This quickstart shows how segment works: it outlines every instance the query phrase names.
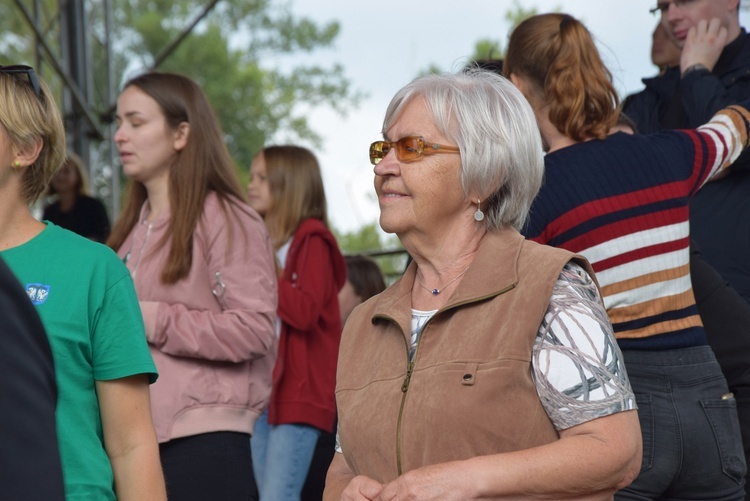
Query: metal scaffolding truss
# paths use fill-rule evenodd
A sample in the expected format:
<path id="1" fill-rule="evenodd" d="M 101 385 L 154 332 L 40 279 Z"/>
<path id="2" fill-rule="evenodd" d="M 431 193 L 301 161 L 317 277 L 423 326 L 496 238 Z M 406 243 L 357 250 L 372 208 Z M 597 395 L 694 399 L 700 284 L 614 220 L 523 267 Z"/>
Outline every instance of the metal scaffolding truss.
<path id="1" fill-rule="evenodd" d="M 118 91 L 112 64 L 113 0 L 59 0 L 57 10 L 51 19 L 42 15 L 42 0 L 14 0 L 15 6 L 33 31 L 36 62 L 36 67 L 41 67 L 42 61 L 50 66 L 63 86 L 61 109 L 65 122 L 69 149 L 79 154 L 88 168 L 93 192 L 105 202 L 113 219 L 118 215 L 120 206 L 120 172 L 119 163 L 112 140 L 114 129 L 112 118 Z M 152 63 L 151 69 L 156 69 L 166 60 L 199 23 L 215 7 L 219 0 L 210 0 L 184 29 L 161 50 Z M 97 82 L 100 91 L 99 104 L 95 104 L 92 77 L 94 70 L 91 56 L 93 43 L 99 44 L 104 55 L 103 62 L 104 68 L 97 68 L 96 75 L 105 75 L 104 82 Z M 103 28 L 99 37 L 90 36 L 91 15 L 99 16 L 97 21 Z"/>

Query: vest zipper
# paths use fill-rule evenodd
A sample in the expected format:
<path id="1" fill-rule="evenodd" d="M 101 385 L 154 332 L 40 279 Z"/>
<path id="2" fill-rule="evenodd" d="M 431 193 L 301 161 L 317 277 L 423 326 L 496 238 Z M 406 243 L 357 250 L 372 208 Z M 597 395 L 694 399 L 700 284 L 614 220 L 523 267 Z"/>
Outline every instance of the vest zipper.
<path id="1" fill-rule="evenodd" d="M 402 464 L 401 443 L 402 423 L 403 413 L 407 394 L 416 359 L 419 352 L 419 346 L 422 340 L 426 330 L 431 320 L 430 318 L 424 325 L 415 345 L 413 356 L 410 356 L 410 342 L 405 338 L 407 357 L 409 361 L 406 375 L 401 387 L 402 397 L 398 418 L 397 427 L 397 442 L 396 446 L 397 458 L 397 468 L 398 476 L 402 476 Z"/>
<path id="2" fill-rule="evenodd" d="M 479 301 L 494 296 L 503 294 L 515 288 L 515 283 L 493 294 L 473 299 L 452 305 L 444 310 L 440 310 L 433 315 L 424 325 L 416 343 L 413 357 L 409 356 L 410 349 L 409 340 L 405 339 L 407 355 L 409 362 L 406 375 L 401 387 L 402 394 L 402 398 L 398 416 L 397 427 L 396 448 L 397 458 L 397 473 L 399 477 L 403 474 L 402 465 L 401 442 L 402 424 L 405 402 L 417 356 L 419 352 L 419 346 L 423 338 L 429 324 L 436 315 L 455 307 Z"/>
<path id="3" fill-rule="evenodd" d="M 409 361 L 406 377 L 401 387 L 402 395 L 402 399 L 399 411 L 397 426 L 397 442 L 396 447 L 397 451 L 397 470 L 399 477 L 402 473 L 401 454 L 401 439 L 402 425 L 401 427 L 406 395 L 414 365 L 413 361 Z"/>

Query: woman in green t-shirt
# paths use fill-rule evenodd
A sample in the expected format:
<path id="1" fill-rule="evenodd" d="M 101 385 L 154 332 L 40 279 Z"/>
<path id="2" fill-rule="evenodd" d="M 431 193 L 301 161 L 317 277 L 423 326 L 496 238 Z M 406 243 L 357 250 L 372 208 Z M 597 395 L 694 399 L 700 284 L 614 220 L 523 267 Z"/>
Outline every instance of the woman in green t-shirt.
<path id="1" fill-rule="evenodd" d="M 57 426 L 67 499 L 128 500 L 165 500 L 166 496 L 155 434 L 150 414 L 149 383 L 156 379 L 156 371 L 148 351 L 136 296 L 127 270 L 110 249 L 53 225 L 36 221 L 28 207 L 42 192 L 65 157 L 65 135 L 60 113 L 50 92 L 29 66 L 0 66 L 0 254 L 22 284 L 41 317 L 52 348 L 58 387 Z"/>

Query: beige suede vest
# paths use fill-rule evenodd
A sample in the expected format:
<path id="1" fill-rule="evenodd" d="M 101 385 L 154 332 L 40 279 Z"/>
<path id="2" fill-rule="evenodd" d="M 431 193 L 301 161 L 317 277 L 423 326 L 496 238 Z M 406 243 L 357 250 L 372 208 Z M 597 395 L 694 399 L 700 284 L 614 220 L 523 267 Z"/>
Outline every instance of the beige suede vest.
<path id="1" fill-rule="evenodd" d="M 490 232 L 484 237 L 474 261 L 447 303 L 425 326 L 420 338 L 413 363 L 409 363 L 409 342 L 411 319 L 411 291 L 417 269 L 413 263 L 401 279 L 385 291 L 355 310 L 345 326 L 339 356 L 336 393 L 339 416 L 339 436 L 345 459 L 353 472 L 387 482 L 410 470 L 427 465 L 479 456 L 525 449 L 557 440 L 559 436 L 539 401 L 531 375 L 531 357 L 533 344 L 561 269 L 573 258 L 593 276 L 593 271 L 584 259 L 567 251 L 539 245 L 526 240 L 513 229 Z"/>

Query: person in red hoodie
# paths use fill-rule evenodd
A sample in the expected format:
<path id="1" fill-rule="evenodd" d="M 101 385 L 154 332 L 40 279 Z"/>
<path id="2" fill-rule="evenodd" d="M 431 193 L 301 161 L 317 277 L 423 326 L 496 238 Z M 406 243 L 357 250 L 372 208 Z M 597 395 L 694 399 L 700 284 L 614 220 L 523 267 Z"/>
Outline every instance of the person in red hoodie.
<path id="1" fill-rule="evenodd" d="M 318 437 L 322 431 L 333 432 L 336 414 L 334 390 L 337 359 L 341 328 L 338 293 L 346 281 L 346 266 L 335 239 L 328 227 L 326 212 L 326 200 L 319 164 L 313 153 L 301 146 L 268 146 L 255 156 L 250 168 L 249 201 L 251 206 L 263 216 L 276 252 L 279 280 L 277 332 L 280 337 L 269 408 L 256 423 L 251 443 L 253 468 L 261 499 L 278 501 L 298 500 L 307 474 Z"/>

